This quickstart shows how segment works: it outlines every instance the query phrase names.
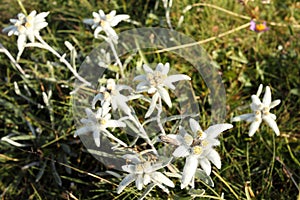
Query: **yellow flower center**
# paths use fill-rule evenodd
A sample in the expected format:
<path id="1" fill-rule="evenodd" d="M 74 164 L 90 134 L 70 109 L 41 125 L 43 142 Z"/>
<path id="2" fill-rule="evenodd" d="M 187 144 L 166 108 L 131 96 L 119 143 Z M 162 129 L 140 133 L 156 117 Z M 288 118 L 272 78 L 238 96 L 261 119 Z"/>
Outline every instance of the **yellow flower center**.
<path id="1" fill-rule="evenodd" d="M 206 146 L 210 143 L 206 140 L 203 140 L 201 144 L 204 148 Z"/>
<path id="2" fill-rule="evenodd" d="M 204 133 L 202 130 L 198 130 L 197 133 L 198 137 L 202 138 L 201 137 L 205 134 Z"/>
<path id="3" fill-rule="evenodd" d="M 259 32 L 264 31 L 268 28 L 267 27 L 265 24 L 256 24 L 256 25 L 255 29 Z"/>
<path id="4" fill-rule="evenodd" d="M 202 153 L 202 147 L 198 146 L 194 146 L 196 147 L 193 147 L 193 153 L 199 155 Z"/>
<path id="5" fill-rule="evenodd" d="M 102 119 L 99 120 L 99 121 L 101 125 L 104 125 L 108 122 L 106 120 L 102 118 Z"/>

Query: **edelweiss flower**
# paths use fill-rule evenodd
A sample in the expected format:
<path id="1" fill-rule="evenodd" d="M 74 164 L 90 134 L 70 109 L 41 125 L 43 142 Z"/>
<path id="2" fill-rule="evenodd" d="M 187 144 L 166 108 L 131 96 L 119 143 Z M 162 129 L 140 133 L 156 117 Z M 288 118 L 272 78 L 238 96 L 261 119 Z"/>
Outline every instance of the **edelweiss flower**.
<path id="1" fill-rule="evenodd" d="M 22 13 L 18 13 L 18 19 L 10 19 L 10 21 L 13 25 L 7 27 L 3 29 L 3 32 L 7 32 L 9 37 L 10 36 L 14 34 L 18 36 L 18 40 L 17 43 L 19 51 L 23 50 L 26 43 L 27 38 L 32 42 L 34 42 L 36 36 L 39 36 L 39 31 L 47 26 L 48 24 L 45 20 L 45 16 L 46 18 L 49 13 L 50 12 L 44 12 L 37 14 L 38 13 L 34 10 L 27 16 L 26 16 Z"/>
<path id="2" fill-rule="evenodd" d="M 97 147 L 100 147 L 100 133 L 102 133 L 106 136 L 112 139 L 120 144 L 124 146 L 128 146 L 126 144 L 114 136 L 107 130 L 106 131 L 107 128 L 124 127 L 126 126 L 126 124 L 118 120 L 112 120 L 111 118 L 111 114 L 109 114 L 110 109 L 109 104 L 105 104 L 100 108 L 98 109 L 96 113 L 94 113 L 91 109 L 87 108 L 85 110 L 87 117 L 87 118 L 80 119 L 82 124 L 83 122 L 84 126 L 75 131 L 75 136 L 92 133 L 93 134 L 93 138 Z"/>
<path id="3" fill-rule="evenodd" d="M 115 110 L 118 108 L 122 110 L 125 114 L 130 115 L 131 115 L 131 111 L 128 105 L 127 104 L 127 100 L 128 102 L 129 98 L 121 94 L 120 91 L 125 90 L 132 90 L 132 88 L 126 85 L 120 85 L 116 84 L 114 79 L 108 79 L 107 82 L 107 86 L 105 87 L 101 86 L 100 91 L 100 93 L 95 96 L 92 102 L 92 108 L 95 109 L 96 102 L 100 100 L 102 106 L 104 103 L 108 103 L 111 104 L 113 110 Z"/>
<path id="4" fill-rule="evenodd" d="M 121 182 L 118 187 L 117 192 L 119 195 L 124 189 L 124 188 L 134 181 L 138 190 L 141 190 L 143 187 L 143 185 L 147 185 L 151 182 L 155 183 L 157 185 L 165 191 L 168 192 L 167 188 L 163 186 L 163 184 L 168 186 L 171 187 L 175 187 L 174 183 L 167 177 L 162 173 L 156 171 L 168 165 L 168 163 L 164 164 L 165 163 L 158 162 L 154 163 L 149 161 L 141 161 L 137 156 L 133 155 L 124 155 L 130 157 L 130 159 L 133 164 L 130 164 L 122 166 L 123 170 L 129 173 Z"/>
<path id="5" fill-rule="evenodd" d="M 191 80 L 189 76 L 181 74 L 167 76 L 170 67 L 168 62 L 164 65 L 160 62 L 156 67 L 155 71 L 153 71 L 150 67 L 145 64 L 144 63 L 143 68 L 146 74 L 144 75 L 139 75 L 134 78 L 134 81 L 141 81 L 137 86 L 136 88 L 138 92 L 143 92 L 147 91 L 149 94 L 153 94 L 152 100 L 148 112 L 147 112 L 145 117 L 149 117 L 152 113 L 159 98 L 162 98 L 166 104 L 170 107 L 172 107 L 172 103 L 168 92 L 165 88 L 169 88 L 173 90 L 175 89 L 175 87 L 172 83 L 182 80 Z"/>
<path id="6" fill-rule="evenodd" d="M 97 12 L 93 12 L 93 19 L 84 19 L 83 22 L 87 24 L 92 26 L 92 29 L 95 29 L 94 33 L 94 37 L 97 38 L 99 33 L 103 30 L 109 38 L 110 38 L 116 43 L 118 39 L 118 36 L 115 31 L 112 27 L 114 27 L 120 22 L 124 20 L 126 20 L 130 18 L 130 16 L 125 14 L 117 15 L 115 10 L 111 11 L 110 13 L 105 15 L 104 11 L 103 10 L 99 10 L 97 14 Z"/>
<path id="7" fill-rule="evenodd" d="M 260 101 L 259 97 L 262 91 L 263 86 L 261 83 L 260 85 L 256 95 L 252 95 L 251 98 L 252 98 L 252 102 L 250 105 L 250 107 L 253 112 L 254 113 L 245 114 L 235 117 L 231 120 L 234 121 L 234 122 L 244 120 L 248 122 L 252 122 L 250 126 L 249 133 L 250 137 L 254 135 L 254 134 L 258 129 L 263 119 L 270 127 L 271 127 L 278 137 L 280 134 L 280 132 L 277 125 L 275 121 L 277 116 L 271 113 L 270 114 L 270 110 L 280 104 L 280 100 L 271 101 L 271 91 L 269 86 L 266 86 L 266 90 L 263 98 L 263 102 Z"/>
<path id="8" fill-rule="evenodd" d="M 184 167 L 183 172 L 181 183 L 181 188 L 185 188 L 188 184 L 192 183 L 193 188 L 194 178 L 199 163 L 207 175 L 210 175 L 211 171 L 211 161 L 219 170 L 221 167 L 221 160 L 219 155 L 216 150 L 212 148 L 220 144 L 219 140 L 217 139 L 218 135 L 224 131 L 233 127 L 231 124 L 218 124 L 210 126 L 206 131 L 202 131 L 201 126 L 193 119 L 189 119 L 190 127 L 195 137 L 193 137 L 184 130 L 186 129 L 179 127 L 179 135 L 170 134 L 166 136 L 176 141 L 178 147 L 177 147 L 173 153 L 173 157 L 186 157 L 186 162 Z"/>
<path id="9" fill-rule="evenodd" d="M 264 32 L 269 30 L 269 27 L 267 27 L 266 22 L 261 23 L 257 23 L 253 20 L 251 20 L 250 25 L 250 30 L 257 32 Z"/>

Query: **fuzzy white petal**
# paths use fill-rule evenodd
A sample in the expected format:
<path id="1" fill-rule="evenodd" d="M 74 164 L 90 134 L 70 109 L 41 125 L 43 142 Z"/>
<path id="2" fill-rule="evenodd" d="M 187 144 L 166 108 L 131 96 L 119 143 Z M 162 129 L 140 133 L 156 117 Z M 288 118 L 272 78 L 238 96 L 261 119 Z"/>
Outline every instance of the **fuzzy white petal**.
<path id="1" fill-rule="evenodd" d="M 219 169 L 221 168 L 221 160 L 220 156 L 216 150 L 213 149 L 212 148 L 206 157 Z"/>
<path id="2" fill-rule="evenodd" d="M 163 184 L 164 184 L 170 187 L 175 187 L 174 183 L 167 177 L 163 174 L 160 172 L 154 172 L 151 174 L 151 178 L 157 182 Z"/>
<path id="3" fill-rule="evenodd" d="M 249 137 L 252 137 L 254 134 L 258 129 L 262 121 L 262 120 L 260 117 L 259 119 L 255 119 L 251 124 L 249 130 Z"/>
<path id="4" fill-rule="evenodd" d="M 230 124 L 217 124 L 215 125 L 210 126 L 206 131 L 205 129 L 205 132 L 209 138 L 214 138 L 218 137 L 218 135 L 224 131 L 232 128 L 234 126 Z"/>
<path id="5" fill-rule="evenodd" d="M 277 100 L 272 101 L 270 104 L 269 108 L 271 109 L 275 107 L 281 103 L 281 100 L 277 99 Z"/>
<path id="6" fill-rule="evenodd" d="M 143 176 L 144 175 L 140 174 L 137 176 L 136 183 L 135 181 L 137 189 L 140 190 L 143 188 Z"/>
<path id="7" fill-rule="evenodd" d="M 193 155 L 192 155 L 186 158 L 186 160 L 185 165 L 183 171 L 181 183 L 181 189 L 185 188 L 192 180 L 195 174 L 196 170 L 198 166 L 198 157 Z"/>
<path id="8" fill-rule="evenodd" d="M 172 106 L 172 104 L 168 91 L 162 87 L 160 87 L 159 86 L 158 91 L 160 95 L 164 101 L 168 106 L 170 109 Z"/>
<path id="9" fill-rule="evenodd" d="M 113 18 L 111 22 L 110 20 L 110 24 L 113 28 L 115 26 L 120 22 L 126 20 L 130 18 L 130 16 L 125 14 L 122 14 L 118 15 L 114 17 Z"/>
<path id="10" fill-rule="evenodd" d="M 189 151 L 188 147 L 184 146 L 186 145 L 182 145 L 178 147 L 177 147 L 173 153 L 173 156 L 176 157 L 185 157 L 189 155 Z"/>
<path id="11" fill-rule="evenodd" d="M 235 117 L 231 120 L 234 122 L 240 121 L 247 120 L 254 117 L 256 115 L 253 113 L 249 113 L 247 114 L 243 114 Z"/>
<path id="12" fill-rule="evenodd" d="M 120 183 L 117 189 L 117 193 L 120 194 L 125 188 L 127 186 L 135 180 L 135 175 L 133 174 L 128 174 Z"/>
<path id="13" fill-rule="evenodd" d="M 263 100 L 263 104 L 269 106 L 271 103 L 271 91 L 269 86 L 266 86 L 265 94 L 264 95 Z"/>
<path id="14" fill-rule="evenodd" d="M 263 119 L 273 130 L 278 137 L 280 134 L 280 132 L 276 122 L 275 121 L 271 116 L 272 115 L 265 115 L 264 114 Z"/>
<path id="15" fill-rule="evenodd" d="M 204 158 L 199 159 L 199 164 L 200 162 L 201 168 L 207 173 L 205 174 L 210 175 L 211 171 L 211 165 L 208 159 L 204 157 Z"/>
<path id="16" fill-rule="evenodd" d="M 202 130 L 199 124 L 195 119 L 191 118 L 190 117 L 189 124 L 191 129 L 193 133 L 195 133 L 200 130 L 202 131 Z"/>
<path id="17" fill-rule="evenodd" d="M 145 118 L 148 118 L 153 112 L 156 106 L 157 100 L 158 102 L 159 94 L 157 93 L 155 93 L 152 97 L 151 103 L 149 108 L 145 116 Z"/>

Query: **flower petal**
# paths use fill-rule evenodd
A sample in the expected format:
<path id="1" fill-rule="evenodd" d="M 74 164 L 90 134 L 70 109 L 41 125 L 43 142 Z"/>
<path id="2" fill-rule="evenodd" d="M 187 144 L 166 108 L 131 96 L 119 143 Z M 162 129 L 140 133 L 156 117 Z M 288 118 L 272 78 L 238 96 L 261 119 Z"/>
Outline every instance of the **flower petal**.
<path id="1" fill-rule="evenodd" d="M 247 114 L 243 114 L 235 117 L 231 120 L 234 122 L 246 120 L 253 118 L 255 115 L 254 113 L 249 113 Z"/>
<path id="2" fill-rule="evenodd" d="M 261 109 L 261 106 L 262 104 L 258 96 L 254 95 L 251 96 L 252 102 L 250 105 L 251 110 L 255 112 L 256 111 Z"/>
<path id="3" fill-rule="evenodd" d="M 120 127 L 126 127 L 126 124 L 125 123 L 118 120 L 108 120 L 106 123 L 106 127 L 113 127 L 111 128 Z"/>
<path id="4" fill-rule="evenodd" d="M 132 164 L 128 165 L 123 165 L 122 168 L 123 170 L 129 173 L 134 173 L 135 171 L 135 165 L 130 165 Z"/>
<path id="5" fill-rule="evenodd" d="M 128 174 L 120 183 L 117 189 L 117 193 L 120 194 L 125 188 L 127 186 L 135 180 L 135 175 L 133 174 Z"/>
<path id="6" fill-rule="evenodd" d="M 157 102 L 159 97 L 159 94 L 157 93 L 155 93 L 152 97 L 151 103 L 149 108 L 148 109 L 147 113 L 145 114 L 145 118 L 151 117 L 150 116 L 153 112 L 156 107 Z"/>
<path id="7" fill-rule="evenodd" d="M 189 151 L 188 147 L 184 145 L 180 145 L 180 146 L 176 148 L 172 155 L 175 157 L 185 157 L 189 155 L 190 154 Z"/>
<path id="8" fill-rule="evenodd" d="M 269 108 L 271 109 L 275 107 L 281 103 L 281 100 L 277 99 L 277 100 L 272 101 L 270 104 Z"/>
<path id="9" fill-rule="evenodd" d="M 150 175 L 152 179 L 161 184 L 161 183 L 166 185 L 170 187 L 175 187 L 174 183 L 167 177 L 163 174 L 160 172 L 152 172 Z"/>
<path id="10" fill-rule="evenodd" d="M 255 119 L 251 124 L 249 130 L 249 137 L 252 137 L 254 134 L 258 129 L 262 121 L 262 119 L 260 118 L 255 118 Z"/>
<path id="11" fill-rule="evenodd" d="M 205 158 L 200 158 L 199 161 L 200 164 L 202 169 L 206 172 L 207 175 L 210 175 L 211 171 L 211 165 L 208 159 L 204 157 Z"/>
<path id="12" fill-rule="evenodd" d="M 198 166 L 198 157 L 193 155 L 192 155 L 186 158 L 186 160 L 185 165 L 183 171 L 181 182 L 181 189 L 185 188 L 192 180 L 195 174 L 196 170 Z"/>
<path id="13" fill-rule="evenodd" d="M 26 39 L 27 39 L 25 34 L 21 34 L 18 36 L 17 45 L 19 52 L 20 52 L 24 50 L 24 47 L 26 43 Z"/>
<path id="14" fill-rule="evenodd" d="M 270 106 L 271 102 L 271 91 L 269 86 L 266 86 L 265 94 L 264 95 L 263 100 L 263 104 L 267 106 Z"/>
<path id="15" fill-rule="evenodd" d="M 94 130 L 93 133 L 93 138 L 95 143 L 97 147 L 100 147 L 100 137 L 99 130 Z"/>
<path id="16" fill-rule="evenodd" d="M 197 131 L 201 130 L 202 132 L 202 129 L 199 124 L 195 119 L 191 118 L 189 120 L 189 124 L 191 129 L 193 133 L 197 133 Z"/>
<path id="17" fill-rule="evenodd" d="M 257 97 L 259 97 L 261 93 L 263 88 L 263 84 L 260 84 L 258 90 L 256 94 Z"/>
<path id="18" fill-rule="evenodd" d="M 113 28 L 115 26 L 120 22 L 126 20 L 130 18 L 130 16 L 125 14 L 122 14 L 118 15 L 114 17 L 113 18 L 111 22 L 110 20 L 110 24 Z"/>
<path id="19" fill-rule="evenodd" d="M 280 134 L 280 132 L 276 122 L 275 121 L 272 117 L 271 115 L 265 115 L 264 114 L 263 119 L 273 130 L 278 137 Z"/>
<path id="20" fill-rule="evenodd" d="M 216 150 L 212 149 L 211 149 L 207 155 L 206 157 L 219 169 L 221 168 L 221 159 L 219 154 Z"/>
<path id="21" fill-rule="evenodd" d="M 146 73 L 153 73 L 153 71 L 148 65 L 144 64 L 143 63 L 143 68 Z"/>
<path id="22" fill-rule="evenodd" d="M 168 91 L 162 87 L 158 87 L 158 91 L 161 97 L 168 106 L 170 109 L 172 106 L 172 104 Z"/>
<path id="23" fill-rule="evenodd" d="M 97 38 L 99 33 L 104 29 L 100 26 L 97 26 L 97 27 L 94 32 L 94 37 Z"/>
<path id="24" fill-rule="evenodd" d="M 137 176 L 136 183 L 135 181 L 137 189 L 140 190 L 143 188 L 143 176 L 144 175 L 140 174 Z"/>
<path id="25" fill-rule="evenodd" d="M 231 124 L 218 124 L 210 126 L 207 130 L 205 130 L 206 135 L 207 133 L 207 137 L 211 138 L 215 138 L 219 136 L 218 135 L 224 131 L 232 128 L 234 126 Z"/>

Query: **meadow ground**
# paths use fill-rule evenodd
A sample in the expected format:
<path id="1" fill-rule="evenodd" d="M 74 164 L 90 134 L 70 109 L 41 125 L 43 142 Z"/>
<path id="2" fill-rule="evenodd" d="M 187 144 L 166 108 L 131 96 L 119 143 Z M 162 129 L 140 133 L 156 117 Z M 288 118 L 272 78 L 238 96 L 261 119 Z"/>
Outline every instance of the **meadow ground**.
<path id="1" fill-rule="evenodd" d="M 244 1 L 209 0 L 205 1 L 183 0 L 174 0 L 170 12 L 171 24 L 175 30 L 191 37 L 197 41 L 203 41 L 201 45 L 216 63 L 226 90 L 227 122 L 234 116 L 250 112 L 251 94 L 255 94 L 260 83 L 270 86 L 273 99 L 281 99 L 281 104 L 271 111 L 277 116 L 276 121 L 280 130 L 280 136 L 276 136 L 272 130 L 264 124 L 252 138 L 248 136 L 249 125 L 245 122 L 233 123 L 234 128 L 220 136 L 221 146 L 216 148 L 222 159 L 222 168 L 218 170 L 214 167 L 211 176 L 216 186 L 210 187 L 198 180 L 196 188 L 205 190 L 205 195 L 197 198 L 221 199 L 221 193 L 227 199 L 300 199 L 300 97 L 300 2 L 295 0 L 270 0 L 270 4 L 260 0 Z M 18 63 L 30 77 L 23 76 L 2 51 L 0 55 L 0 139 L 0 199 L 137 199 L 144 191 L 137 191 L 133 183 L 124 192 L 118 195 L 115 190 L 122 179 L 103 173 L 108 169 L 89 153 L 79 139 L 73 137 L 75 130 L 70 92 L 73 88 L 74 76 L 57 58 L 47 51 L 36 48 L 27 48 Z M 0 30 L 9 25 L 9 20 L 25 9 L 29 14 L 33 9 L 39 12 L 50 11 L 46 19 L 49 25 L 40 32 L 46 42 L 50 44 L 59 52 L 68 52 L 64 42 L 69 40 L 75 47 L 78 54 L 75 63 L 78 68 L 85 58 L 102 40 L 94 39 L 92 30 L 81 21 L 85 18 L 91 18 L 91 12 L 102 9 L 106 12 L 113 10 L 130 15 L 132 23 L 122 23 L 116 28 L 117 32 L 140 27 L 168 27 L 162 0 L 113 0 L 97 1 L 77 0 L 35 1 L 31 0 L 23 1 L 24 9 L 18 0 L 0 0 Z M 179 61 L 174 56 L 168 62 L 175 66 L 176 70 L 193 78 L 193 85 L 200 109 L 200 125 L 207 128 L 210 122 L 210 101 L 208 97 L 209 92 L 202 80 L 197 79 L 186 63 Z M 145 199 L 192 199 L 187 189 L 181 190 L 177 180 L 176 187 L 167 194 L 156 186 Z M 0 42 L 14 57 L 18 53 L 16 36 L 9 37 L 4 33 L 0 33 Z M 270 30 L 260 33 L 249 30 L 249 23 L 252 18 L 266 22 Z M 151 58 L 153 62 L 161 62 L 166 54 L 156 54 Z M 48 107 L 44 102 L 42 93 L 52 94 Z M 15 143 L 8 143 L 4 137 L 9 135 Z M 183 22 L 178 26 L 181 16 L 185 16 Z M 188 5 L 192 5 L 189 11 L 183 12 Z M 131 63 L 138 63 L 135 57 Z M 16 83 L 19 87 L 20 93 L 16 90 Z"/>

